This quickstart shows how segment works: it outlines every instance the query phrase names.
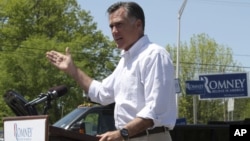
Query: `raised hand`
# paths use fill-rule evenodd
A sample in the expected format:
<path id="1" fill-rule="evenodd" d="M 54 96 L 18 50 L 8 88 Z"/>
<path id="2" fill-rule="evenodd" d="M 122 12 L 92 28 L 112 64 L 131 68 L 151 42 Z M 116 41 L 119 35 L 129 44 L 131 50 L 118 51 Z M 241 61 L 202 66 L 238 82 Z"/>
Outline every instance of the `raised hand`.
<path id="1" fill-rule="evenodd" d="M 66 71 L 64 72 L 70 73 L 71 69 L 74 69 L 71 67 L 75 67 L 70 53 L 69 50 L 68 46 L 65 50 L 65 54 L 63 54 L 59 52 L 53 50 L 51 51 L 46 52 L 46 56 L 47 58 L 51 63 L 52 64 L 61 70 Z"/>

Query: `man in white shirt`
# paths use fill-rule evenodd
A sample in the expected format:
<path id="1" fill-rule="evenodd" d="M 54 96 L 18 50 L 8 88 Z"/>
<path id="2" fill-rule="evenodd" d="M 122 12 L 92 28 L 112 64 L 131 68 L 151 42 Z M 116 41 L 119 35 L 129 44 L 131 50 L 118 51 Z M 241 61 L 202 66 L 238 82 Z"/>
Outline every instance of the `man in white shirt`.
<path id="1" fill-rule="evenodd" d="M 83 89 L 87 92 L 90 99 L 95 102 L 105 105 L 115 102 L 115 113 L 114 117 L 117 130 L 108 132 L 98 136 L 101 141 L 118 141 L 122 140 L 139 141 L 171 141 L 171 137 L 169 131 L 173 129 L 176 121 L 176 103 L 175 94 L 174 73 L 174 69 L 172 61 L 168 52 L 162 47 L 149 41 L 147 35 L 144 35 L 145 21 L 143 9 L 136 2 L 117 2 L 109 7 L 107 11 L 109 15 L 109 24 L 114 40 L 121 51 L 121 58 L 118 65 L 112 74 L 106 78 L 101 82 L 92 79 L 75 65 L 68 48 L 66 48 L 66 53 L 65 55 L 55 51 L 50 51 L 46 53 L 46 55 L 50 62 L 58 68 L 73 77 Z"/>

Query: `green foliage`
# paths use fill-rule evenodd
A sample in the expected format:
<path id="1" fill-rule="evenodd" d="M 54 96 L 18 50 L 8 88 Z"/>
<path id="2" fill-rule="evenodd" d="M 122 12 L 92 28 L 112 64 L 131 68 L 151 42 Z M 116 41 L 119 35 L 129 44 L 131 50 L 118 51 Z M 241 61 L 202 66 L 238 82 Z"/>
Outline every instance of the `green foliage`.
<path id="1" fill-rule="evenodd" d="M 37 97 L 41 92 L 46 93 L 50 87 L 64 84 L 69 88 L 68 94 L 52 102 L 52 108 L 48 111 L 50 116 L 51 122 L 54 122 L 62 116 L 73 110 L 76 106 L 84 102 L 83 92 L 73 79 L 57 69 L 48 62 L 45 56 L 46 52 L 50 50 L 56 50 L 64 53 L 65 48 L 69 47 L 76 64 L 89 75 L 96 79 L 102 79 L 114 70 L 117 59 L 117 55 L 114 43 L 104 36 L 101 31 L 97 30 L 96 25 L 89 13 L 81 9 L 75 0 L 22 0 L 18 1 L 14 0 L 2 0 L 0 3 L 0 54 L 0 94 L 3 95 L 7 90 L 11 89 L 23 95 L 28 102 Z M 0 98 L 0 106 L 2 110 L 1 117 L 14 115 L 5 104 L 2 98 Z M 43 104 L 37 105 L 38 111 L 43 114 Z"/>
<path id="2" fill-rule="evenodd" d="M 198 74 L 215 73 L 219 73 L 240 72 L 245 71 L 240 68 L 240 64 L 233 60 L 233 54 L 230 48 L 220 45 L 213 39 L 212 39 L 207 35 L 203 33 L 203 34 L 194 35 L 190 40 L 190 44 L 182 43 L 179 49 L 180 51 L 180 70 L 179 68 L 180 73 L 179 78 L 181 82 L 181 96 L 179 96 L 179 116 L 187 118 L 188 123 L 193 123 L 193 96 L 186 95 L 185 90 L 185 80 L 198 80 Z M 206 123 L 212 120 L 226 120 L 227 118 L 225 105 L 228 104 L 223 99 L 215 100 L 198 100 L 198 97 L 194 97 L 197 99 L 197 123 Z M 177 48 L 167 45 L 167 49 L 170 53 L 174 61 L 175 62 Z M 242 119 L 242 112 L 240 114 L 237 109 L 236 119 Z M 243 107 L 246 107 L 242 105 L 240 104 Z"/>

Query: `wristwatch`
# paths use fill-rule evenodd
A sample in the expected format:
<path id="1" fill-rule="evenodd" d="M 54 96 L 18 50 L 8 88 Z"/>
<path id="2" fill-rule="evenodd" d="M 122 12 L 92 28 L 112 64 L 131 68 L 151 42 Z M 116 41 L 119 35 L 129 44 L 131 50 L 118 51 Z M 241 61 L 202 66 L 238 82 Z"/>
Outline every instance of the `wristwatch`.
<path id="1" fill-rule="evenodd" d="M 120 131 L 120 133 L 124 140 L 128 140 L 129 136 L 128 130 L 124 128 L 123 127 Z"/>

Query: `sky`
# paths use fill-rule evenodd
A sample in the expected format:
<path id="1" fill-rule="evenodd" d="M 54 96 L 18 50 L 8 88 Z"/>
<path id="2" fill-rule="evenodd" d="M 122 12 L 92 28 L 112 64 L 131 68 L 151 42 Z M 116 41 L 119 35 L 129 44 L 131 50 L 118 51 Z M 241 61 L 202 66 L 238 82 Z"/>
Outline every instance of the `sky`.
<path id="1" fill-rule="evenodd" d="M 185 42 L 189 44 L 190 38 L 196 35 L 204 33 L 214 40 L 219 44 L 232 49 L 233 59 L 242 65 L 246 71 L 250 71 L 250 0 L 187 0 L 187 1 L 180 19 L 180 41 Z M 173 45 L 177 45 L 178 37 L 178 12 L 184 0 L 132 0 L 138 3 L 144 10 L 146 23 L 145 32 L 149 37 L 151 41 L 156 43 L 164 47 L 168 44 Z M 89 11 L 91 16 L 93 16 L 94 20 L 97 24 L 98 29 L 102 31 L 104 35 L 106 35 L 112 39 L 108 21 L 108 16 L 106 12 L 107 8 L 119 0 L 77 0 L 82 9 Z"/>

